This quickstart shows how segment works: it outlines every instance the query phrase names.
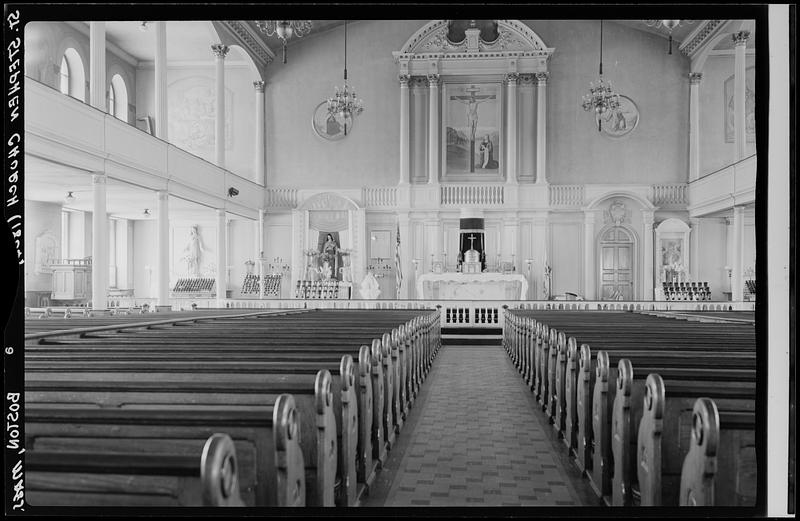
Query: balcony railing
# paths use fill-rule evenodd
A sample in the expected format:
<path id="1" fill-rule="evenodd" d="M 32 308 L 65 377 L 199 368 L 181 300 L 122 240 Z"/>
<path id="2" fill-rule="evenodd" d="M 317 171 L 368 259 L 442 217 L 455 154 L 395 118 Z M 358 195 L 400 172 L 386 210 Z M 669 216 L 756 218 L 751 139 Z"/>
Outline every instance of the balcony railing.
<path id="1" fill-rule="evenodd" d="M 440 195 L 441 195 L 440 202 L 443 205 L 455 205 L 500 206 L 504 204 L 505 198 L 504 185 L 442 185 Z"/>
<path id="2" fill-rule="evenodd" d="M 397 187 L 364 187 L 362 190 L 362 199 L 366 208 L 378 208 L 395 207 L 397 203 Z"/>
<path id="3" fill-rule="evenodd" d="M 652 186 L 652 203 L 657 206 L 684 205 L 688 203 L 688 184 L 657 184 Z"/>
<path id="4" fill-rule="evenodd" d="M 295 208 L 297 205 L 297 189 L 291 188 L 266 188 L 266 206 L 269 208 Z"/>
<path id="5" fill-rule="evenodd" d="M 549 198 L 551 207 L 579 207 L 584 205 L 584 185 L 550 185 Z"/>

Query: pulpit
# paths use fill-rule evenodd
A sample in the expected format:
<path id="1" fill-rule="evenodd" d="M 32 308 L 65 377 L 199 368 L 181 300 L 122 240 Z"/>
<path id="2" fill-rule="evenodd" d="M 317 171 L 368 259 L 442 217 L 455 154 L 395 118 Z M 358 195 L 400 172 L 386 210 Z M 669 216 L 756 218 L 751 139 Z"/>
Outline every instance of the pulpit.
<path id="1" fill-rule="evenodd" d="M 440 273 L 427 273 L 417 278 L 417 295 L 426 300 L 524 300 L 528 289 L 528 283 L 524 276 L 517 274 L 487 273 Z"/>

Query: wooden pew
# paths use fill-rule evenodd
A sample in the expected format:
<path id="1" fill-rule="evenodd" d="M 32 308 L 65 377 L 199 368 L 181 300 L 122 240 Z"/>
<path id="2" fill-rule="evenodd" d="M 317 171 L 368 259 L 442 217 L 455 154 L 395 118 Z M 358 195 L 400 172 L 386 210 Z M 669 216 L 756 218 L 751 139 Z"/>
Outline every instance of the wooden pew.
<path id="1" fill-rule="evenodd" d="M 357 403 L 369 392 L 369 397 L 362 407 L 368 408 L 363 419 L 371 420 L 371 381 L 369 359 L 362 356 L 360 371 L 368 377 L 357 379 L 352 358 L 348 355 L 341 357 L 339 363 L 318 361 L 304 364 L 297 362 L 262 363 L 241 361 L 242 366 L 230 365 L 222 369 L 212 357 L 187 362 L 182 355 L 174 365 L 163 359 L 145 371 L 136 361 L 109 365 L 102 355 L 95 361 L 80 360 L 80 355 L 71 355 L 78 360 L 63 363 L 59 358 L 27 360 L 26 400 L 30 402 L 67 402 L 93 404 L 105 407 L 129 407 L 141 401 L 170 403 L 203 403 L 217 405 L 254 405 L 267 402 L 277 393 L 288 392 L 293 394 L 297 402 L 304 428 L 309 428 L 303 445 L 310 473 L 316 474 L 317 459 L 323 459 L 323 472 L 328 477 L 318 481 L 319 489 L 315 493 L 329 495 L 337 492 L 336 503 L 350 505 L 356 503 L 358 481 L 368 486 L 367 477 L 375 478 L 370 440 L 359 442 L 359 417 Z M 332 405 L 325 407 L 323 430 L 313 434 L 321 420 L 313 416 L 318 392 L 316 387 L 331 385 Z M 339 458 L 322 457 L 322 444 L 328 444 L 334 431 Z M 330 367 L 330 383 L 318 380 L 321 366 Z M 335 491 L 334 482 L 339 482 L 339 490 Z M 363 479 L 358 480 L 357 466 Z"/>
<path id="2" fill-rule="evenodd" d="M 389 432 L 388 426 L 389 422 L 385 420 L 382 426 L 382 431 L 385 433 Z M 138 345 L 134 345 L 136 346 L 129 346 L 133 348 L 140 352 L 142 348 L 146 348 L 149 346 Z M 115 357 L 116 356 L 120 356 L 120 352 L 118 351 L 119 347 L 120 346 L 114 346 L 115 351 L 114 352 Z M 84 338 L 79 341 L 83 344 L 85 344 L 88 340 L 88 342 L 92 342 L 94 340 Z M 373 367 L 373 375 L 379 375 L 380 371 L 376 371 L 378 369 Z M 195 343 L 193 339 L 192 341 L 191 341 L 193 345 L 192 348 L 196 350 L 198 346 Z M 429 320 L 428 323 L 429 326 L 436 323 L 432 321 L 434 320 Z M 103 368 L 99 368 L 100 369 L 107 370 L 112 369 L 112 367 L 107 367 Z M 391 430 L 393 435 L 397 428 L 395 427 L 394 426 Z M 392 407 L 394 408 L 388 408 L 386 409 L 390 412 L 397 407 Z M 164 345 L 160 345 L 156 348 L 159 349 L 163 349 Z M 102 344 L 106 342 L 106 340 L 101 339 L 99 340 Z M 81 349 L 88 348 L 91 346 L 81 346 Z M 383 456 L 385 459 L 385 452 L 384 450 L 383 454 L 379 454 L 379 456 Z M 98 353 L 102 357 L 102 353 L 99 353 L 96 350 L 95 353 Z M 164 366 L 163 361 L 158 365 L 160 365 Z M 376 446 L 376 447 L 381 446 L 379 442 Z M 137 353 L 137 357 L 139 357 L 141 353 Z M 391 361 L 391 357 L 387 357 L 388 360 Z M 62 364 L 61 369 L 65 369 L 65 368 Z M 362 399 L 364 394 L 362 388 Z M 145 369 L 140 367 L 138 369 L 140 370 Z M 75 356 L 73 355 L 69 355 L 71 358 Z M 383 396 L 384 401 L 386 398 L 386 396 Z M 367 465 L 363 465 L 362 467 L 367 467 Z M 197 353 L 194 353 L 196 359 L 196 357 Z M 373 391 L 373 399 L 375 394 Z M 432 318 L 438 318 L 438 316 Z M 160 333 L 161 331 L 157 332 L 155 333 Z M 98 367 L 95 367 L 95 369 L 98 369 Z M 172 370 L 175 367 L 171 367 Z M 155 369 L 153 368 L 155 367 L 151 368 L 149 369 Z M 170 346 L 171 348 L 174 346 Z M 116 334 L 115 337 L 117 336 Z"/>
<path id="3" fill-rule="evenodd" d="M 637 445 L 638 470 L 637 475 L 642 505 L 657 505 L 672 506 L 682 504 L 752 506 L 755 502 L 757 463 L 755 459 L 755 406 L 752 389 L 743 389 L 739 394 L 719 392 L 717 384 L 703 388 L 692 382 L 665 381 L 658 374 L 650 374 L 647 380 L 644 412 L 639 427 Z M 705 486 L 713 476 L 704 475 L 713 468 L 707 464 L 716 457 L 716 479 L 712 481 L 714 494 Z M 695 478 L 682 478 L 684 469 Z M 691 495 L 686 492 L 687 488 L 693 491 Z M 713 408 L 708 402 L 713 400 Z"/>
<path id="4" fill-rule="evenodd" d="M 58 460 L 51 460 L 48 455 L 55 453 L 74 458 L 76 453 L 91 453 L 98 467 L 107 456 L 142 455 L 142 462 L 151 457 L 163 457 L 166 464 L 173 455 L 199 455 L 209 437 L 223 430 L 233 440 L 239 457 L 237 471 L 240 493 L 246 505 L 305 506 L 305 477 L 303 456 L 299 441 L 300 432 L 293 397 L 282 394 L 272 405 L 233 410 L 217 409 L 107 409 L 26 405 L 26 449 L 40 457 L 34 456 L 34 468 L 47 469 L 50 462 L 58 465 Z M 103 504 L 141 504 L 140 497 L 150 506 L 198 499 L 196 489 L 185 491 L 180 488 L 187 480 L 174 476 L 154 481 L 152 477 L 142 480 L 121 470 L 121 474 L 109 474 L 101 479 L 81 479 L 70 473 L 59 473 L 58 477 L 51 472 L 34 477 L 33 485 L 28 480 L 27 485 L 35 489 L 43 487 L 55 493 L 38 495 L 41 504 L 63 504 L 70 499 L 58 491 L 67 488 L 71 497 L 86 494 L 83 499 Z M 228 491 L 235 492 L 232 474 L 209 469 L 208 479 L 214 489 L 222 478 Z M 216 494 L 214 490 L 207 490 L 204 495 L 212 502 Z M 208 460 L 210 464 L 219 464 L 219 460 Z M 174 463 L 180 465 L 181 458 Z"/>
<path id="5" fill-rule="evenodd" d="M 592 459 L 608 452 L 603 450 L 607 437 L 603 436 L 604 429 L 591 429 L 588 417 L 610 427 L 610 415 L 607 384 L 604 392 L 592 393 L 597 387 L 595 379 L 597 368 L 591 359 L 591 349 L 584 343 L 579 354 L 576 341 L 535 320 L 512 312 L 507 315 L 507 324 L 512 330 L 506 337 L 513 359 L 517 359 L 524 378 L 526 373 L 525 363 L 534 367 L 534 390 L 569 448 L 576 451 L 576 462 L 581 470 L 588 472 L 597 491 L 609 492 L 609 465 L 603 463 L 613 461 L 609 455 L 593 465 Z M 724 354 L 725 360 L 719 362 L 720 354 L 711 354 L 711 361 L 727 368 L 716 372 L 698 368 L 692 369 L 692 365 L 706 355 L 698 355 L 697 351 L 708 349 L 719 343 L 720 331 L 728 332 L 728 325 L 704 330 L 706 334 L 694 336 L 687 341 L 685 334 L 680 337 L 683 357 L 691 361 L 687 363 L 668 354 L 665 363 L 673 366 L 669 377 L 712 378 L 723 380 L 733 377 L 752 381 L 754 377 L 754 342 L 752 327 L 737 329 L 743 336 L 740 341 L 729 342 L 729 336 L 725 338 Z M 583 339 L 602 340 L 602 345 L 619 345 L 630 350 L 629 356 L 637 356 L 636 349 L 648 351 L 638 353 L 648 366 L 653 364 L 648 359 L 654 351 L 660 355 L 674 349 L 675 337 L 662 339 L 662 343 L 648 341 L 644 348 L 639 339 L 631 339 L 624 320 L 617 320 L 611 325 L 606 324 L 608 314 L 561 313 L 562 321 L 572 332 L 578 330 L 595 336 L 581 335 Z M 537 332 L 535 343 L 531 334 L 521 331 L 526 328 Z M 650 319 L 647 330 L 651 332 L 657 324 Z M 591 436 L 594 430 L 602 434 L 594 441 Z M 616 370 L 612 368 L 611 382 L 616 382 Z M 660 334 L 676 330 L 667 326 Z M 531 357 L 527 355 L 531 346 L 535 346 Z M 578 359 L 582 364 L 580 372 L 576 368 Z M 577 316 L 581 321 L 577 326 L 573 325 Z M 600 323 L 591 322 L 592 314 Z M 593 452 L 593 445 L 601 449 Z M 727 360 L 731 351 L 733 360 Z"/>
<path id="6" fill-rule="evenodd" d="M 227 434 L 216 433 L 207 440 L 200 454 L 150 454 L 86 451 L 88 452 L 27 451 L 25 457 L 27 502 L 32 505 L 63 506 L 172 506 L 246 506 L 241 496 L 238 472 L 239 466 L 233 441 Z"/>

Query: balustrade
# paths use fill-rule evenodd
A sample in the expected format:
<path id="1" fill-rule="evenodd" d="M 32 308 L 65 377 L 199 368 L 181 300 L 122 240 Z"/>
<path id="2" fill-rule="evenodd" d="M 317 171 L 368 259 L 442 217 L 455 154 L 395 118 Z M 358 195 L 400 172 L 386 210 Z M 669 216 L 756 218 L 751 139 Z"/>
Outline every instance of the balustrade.
<path id="1" fill-rule="evenodd" d="M 442 205 L 476 205 L 480 206 L 503 205 L 505 201 L 504 185 L 444 185 L 440 187 L 440 201 Z"/>
<path id="2" fill-rule="evenodd" d="M 552 206 L 565 207 L 579 207 L 584 205 L 584 185 L 550 185 L 549 195 L 550 205 Z"/>

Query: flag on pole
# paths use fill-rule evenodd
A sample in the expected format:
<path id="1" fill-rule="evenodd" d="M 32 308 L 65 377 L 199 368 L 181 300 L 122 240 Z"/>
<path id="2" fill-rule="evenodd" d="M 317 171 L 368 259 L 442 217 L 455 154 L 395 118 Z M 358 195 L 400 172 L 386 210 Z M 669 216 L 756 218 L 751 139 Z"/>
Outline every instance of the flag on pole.
<path id="1" fill-rule="evenodd" d="M 401 267 L 400 240 L 400 235 L 399 222 L 397 226 L 396 239 L 395 264 L 396 270 L 396 298 L 400 299 L 400 292 L 403 280 L 403 276 Z"/>

